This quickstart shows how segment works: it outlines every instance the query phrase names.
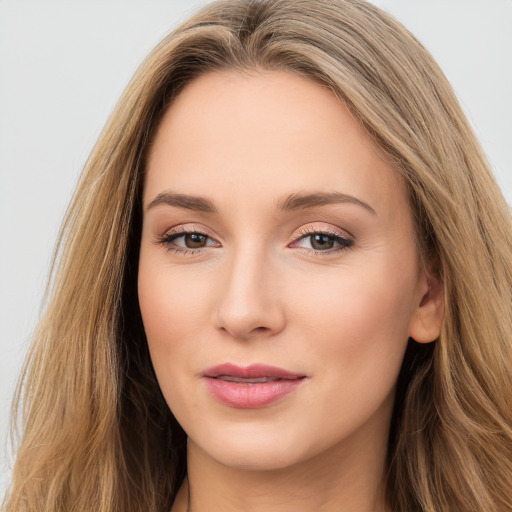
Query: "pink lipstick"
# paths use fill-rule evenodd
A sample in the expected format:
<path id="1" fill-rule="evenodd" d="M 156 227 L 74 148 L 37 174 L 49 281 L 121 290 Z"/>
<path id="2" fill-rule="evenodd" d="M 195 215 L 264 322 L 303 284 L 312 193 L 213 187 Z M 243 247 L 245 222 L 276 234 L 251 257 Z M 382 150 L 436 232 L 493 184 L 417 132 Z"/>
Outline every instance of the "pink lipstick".
<path id="1" fill-rule="evenodd" d="M 245 367 L 241 367 L 230 363 L 225 363 L 207 369 L 203 374 L 209 392 L 219 401 L 229 406 L 237 408 L 260 408 L 275 403 L 297 389 L 305 380 L 307 376 L 285 370 L 278 367 L 261 364 L 256 364 Z"/>

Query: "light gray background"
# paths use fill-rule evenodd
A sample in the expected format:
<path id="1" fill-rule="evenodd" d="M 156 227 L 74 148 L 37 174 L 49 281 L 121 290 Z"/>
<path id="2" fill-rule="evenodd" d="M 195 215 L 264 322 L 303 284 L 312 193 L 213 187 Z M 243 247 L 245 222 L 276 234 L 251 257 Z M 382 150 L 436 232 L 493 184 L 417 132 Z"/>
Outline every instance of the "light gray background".
<path id="1" fill-rule="evenodd" d="M 206 1 L 202 0 L 0 0 L 0 497 L 8 482 L 9 470 L 7 435 L 10 404 L 16 380 L 38 315 L 52 251 L 62 217 L 84 162 L 117 99 L 138 65 L 154 45 L 173 27 Z M 451 81 L 488 155 L 508 201 L 512 204 L 512 0 L 373 0 L 400 19 L 429 48 Z"/>

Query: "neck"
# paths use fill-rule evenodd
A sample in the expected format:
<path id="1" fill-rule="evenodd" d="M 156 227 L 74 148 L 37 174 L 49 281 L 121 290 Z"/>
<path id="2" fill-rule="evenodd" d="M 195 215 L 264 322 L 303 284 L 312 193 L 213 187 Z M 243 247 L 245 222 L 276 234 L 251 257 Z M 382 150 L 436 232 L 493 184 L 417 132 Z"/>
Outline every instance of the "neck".
<path id="1" fill-rule="evenodd" d="M 192 441 L 188 441 L 188 472 L 171 512 L 231 512 L 243 510 L 247 512 L 281 512 L 286 509 L 298 512 L 386 512 L 383 481 L 387 443 L 387 435 L 370 438 L 362 436 L 360 441 L 352 439 L 346 440 L 325 452 L 289 467 L 264 471 L 228 467 L 217 462 Z"/>

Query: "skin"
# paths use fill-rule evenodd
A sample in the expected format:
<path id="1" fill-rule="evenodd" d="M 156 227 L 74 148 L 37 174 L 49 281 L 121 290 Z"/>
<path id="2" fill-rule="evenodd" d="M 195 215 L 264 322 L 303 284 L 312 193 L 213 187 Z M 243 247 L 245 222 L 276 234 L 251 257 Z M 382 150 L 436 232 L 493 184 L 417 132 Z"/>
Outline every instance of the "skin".
<path id="1" fill-rule="evenodd" d="M 151 146 L 144 188 L 144 215 L 139 272 L 139 301 L 153 364 L 166 401 L 188 436 L 188 473 L 172 511 L 329 511 L 372 512 L 385 510 L 382 485 L 388 435 L 397 378 L 409 336 L 423 343 L 438 337 L 442 316 L 441 286 L 422 269 L 414 238 L 414 228 L 403 181 L 348 110 L 331 92 L 316 83 L 284 71 L 224 72 L 205 74 L 188 85 L 164 115 Z M 245 366 L 255 363 L 271 364 L 307 376 L 300 388 L 278 402 L 255 410 L 226 406 L 210 394 L 201 375 L 206 368 L 227 362 Z M 283 211 L 276 207 L 292 194 L 330 193 L 336 191 L 356 199 Z M 217 208 L 215 213 L 197 210 L 189 203 L 178 207 L 155 199 L 170 192 L 207 198 Z M 206 234 L 191 251 L 192 236 L 183 236 L 183 230 Z M 319 246 L 310 231 L 325 233 Z"/>

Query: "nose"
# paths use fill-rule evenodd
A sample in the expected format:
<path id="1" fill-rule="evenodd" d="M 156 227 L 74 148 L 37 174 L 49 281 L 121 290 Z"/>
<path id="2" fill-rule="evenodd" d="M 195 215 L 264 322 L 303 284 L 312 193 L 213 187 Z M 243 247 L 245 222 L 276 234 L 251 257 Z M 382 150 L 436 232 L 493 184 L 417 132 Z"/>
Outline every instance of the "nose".
<path id="1" fill-rule="evenodd" d="M 284 329 L 285 323 L 285 315 L 281 295 L 279 291 L 279 270 L 276 263 L 273 263 L 264 250 L 257 251 L 248 249 L 235 253 L 231 259 L 227 261 L 222 273 L 222 280 L 219 290 L 215 322 L 217 328 L 237 339 L 244 340 L 257 336 L 269 336 L 276 335 Z"/>

